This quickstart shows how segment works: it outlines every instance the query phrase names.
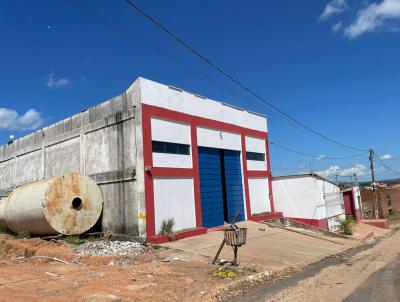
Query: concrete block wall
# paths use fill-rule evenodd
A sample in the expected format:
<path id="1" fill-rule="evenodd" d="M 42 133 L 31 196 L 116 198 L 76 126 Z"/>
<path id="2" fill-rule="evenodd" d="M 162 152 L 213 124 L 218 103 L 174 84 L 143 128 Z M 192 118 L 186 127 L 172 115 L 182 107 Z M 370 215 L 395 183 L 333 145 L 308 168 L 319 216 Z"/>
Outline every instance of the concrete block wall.
<path id="1" fill-rule="evenodd" d="M 137 182 L 137 171 L 138 165 L 143 170 L 142 150 L 141 111 L 139 99 L 139 86 L 135 82 L 126 93 L 50 126 L 42 129 L 8 144 L 0 146 L 0 190 L 10 191 L 14 188 L 23 184 L 64 174 L 68 172 L 79 172 L 93 178 L 101 188 L 104 202 L 104 206 L 101 224 L 104 232 L 117 233 L 136 235 L 143 235 L 145 230 L 139 221 L 140 213 L 145 213 L 144 206 L 144 189 L 143 178 Z"/>

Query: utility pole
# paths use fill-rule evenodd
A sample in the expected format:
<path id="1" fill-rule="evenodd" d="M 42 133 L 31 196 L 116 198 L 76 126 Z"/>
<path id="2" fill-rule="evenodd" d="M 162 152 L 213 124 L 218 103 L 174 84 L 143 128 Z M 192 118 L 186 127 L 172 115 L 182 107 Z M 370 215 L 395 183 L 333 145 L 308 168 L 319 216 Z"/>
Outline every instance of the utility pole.
<path id="1" fill-rule="evenodd" d="M 374 152 L 371 148 L 369 151 L 370 155 L 369 154 L 370 166 L 371 172 L 372 184 L 374 199 L 374 206 L 375 218 L 378 219 L 379 219 L 379 214 L 378 201 L 375 183 L 374 164 L 373 159 L 374 161 Z"/>

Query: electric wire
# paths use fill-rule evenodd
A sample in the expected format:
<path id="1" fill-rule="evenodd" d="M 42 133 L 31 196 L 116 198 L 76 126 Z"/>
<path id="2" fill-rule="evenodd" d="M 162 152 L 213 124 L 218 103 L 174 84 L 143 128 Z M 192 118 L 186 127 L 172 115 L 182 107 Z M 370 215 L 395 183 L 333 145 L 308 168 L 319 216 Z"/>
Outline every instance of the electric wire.
<path id="1" fill-rule="evenodd" d="M 381 146 L 378 150 L 379 153 L 381 151 L 393 143 L 399 138 L 400 138 L 400 134 L 397 134 Z"/>
<path id="2" fill-rule="evenodd" d="M 174 61 L 186 67 L 189 71 L 193 72 L 197 75 L 219 87 L 225 89 L 229 93 L 240 97 L 247 100 L 252 101 L 250 98 L 218 81 L 184 61 L 180 59 L 154 44 L 144 39 L 140 36 L 134 33 L 128 29 L 118 24 L 109 18 L 103 15 L 97 11 L 82 3 L 77 0 L 65 0 L 76 7 L 97 18 L 104 23 L 111 26 L 121 32 L 127 34 L 132 38 L 142 43 L 155 49 L 162 54 L 167 56 Z M 315 158 L 319 157 L 316 155 L 306 154 L 272 142 L 271 143 L 280 148 L 300 155 Z M 364 153 L 350 156 L 342 157 L 325 157 L 320 159 L 340 159 L 353 158 L 366 154 Z M 257 105 L 265 110 L 270 111 L 261 104 L 257 103 L 253 105 Z M 298 130 L 302 131 L 303 129 L 297 127 L 293 124 L 289 124 Z M 274 114 L 273 116 L 277 118 L 282 118 Z"/>
<path id="3" fill-rule="evenodd" d="M 141 8 L 131 0 L 125 0 L 129 5 L 142 15 L 153 24 L 159 28 L 198 57 L 220 73 L 229 79 L 238 86 L 259 100 L 267 105 L 287 119 L 297 124 L 305 129 L 310 132 L 330 142 L 352 151 L 366 151 L 366 150 L 353 147 L 340 142 L 329 137 L 321 133 L 302 122 L 298 120 L 276 106 L 272 103 L 265 99 L 255 92 L 249 88 L 240 81 L 225 71 L 215 63 L 202 54 L 197 50 L 177 35 L 163 25 L 157 20 L 147 12 Z"/>
<path id="4" fill-rule="evenodd" d="M 161 54 L 166 56 L 174 62 L 183 66 L 189 71 L 201 78 L 226 91 L 231 95 L 237 96 L 247 101 L 251 102 L 253 106 L 259 110 L 268 112 L 273 117 L 281 120 L 285 122 L 289 122 L 281 116 L 272 111 L 272 110 L 263 104 L 258 103 L 254 103 L 254 100 L 243 94 L 231 88 L 205 73 L 197 68 L 193 67 L 188 63 L 181 59 L 166 51 L 160 47 L 138 35 L 125 27 L 120 25 L 104 15 L 85 4 L 77 0 L 64 0 L 67 2 L 86 13 L 98 19 L 105 24 L 110 26 L 122 33 L 126 34 L 130 37 L 146 46 L 150 47 L 154 49 Z M 292 122 L 288 124 L 297 130 L 307 134 L 303 128 L 301 128 L 295 123 Z"/>
<path id="5" fill-rule="evenodd" d="M 382 166 L 389 171 L 390 171 L 395 174 L 398 175 L 400 175 L 400 172 L 395 170 L 391 168 L 381 159 L 380 159 L 379 155 L 375 153 L 378 156 L 376 157 L 375 157 L 378 161 L 380 164 Z"/>
<path id="6" fill-rule="evenodd" d="M 284 146 L 276 143 L 272 141 L 269 141 L 270 145 L 274 146 L 287 151 L 293 153 L 303 156 L 321 160 L 336 160 L 349 159 L 353 158 L 360 157 L 368 153 L 368 151 L 354 155 L 341 157 L 336 157 L 324 156 L 312 154 L 304 153 Z"/>

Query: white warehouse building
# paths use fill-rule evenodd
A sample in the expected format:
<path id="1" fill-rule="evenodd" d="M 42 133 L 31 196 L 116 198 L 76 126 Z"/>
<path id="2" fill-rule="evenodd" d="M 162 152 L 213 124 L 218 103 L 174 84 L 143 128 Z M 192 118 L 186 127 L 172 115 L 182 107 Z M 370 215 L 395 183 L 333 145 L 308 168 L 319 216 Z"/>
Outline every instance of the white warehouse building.
<path id="1" fill-rule="evenodd" d="M 126 92 L 110 100 L 36 132 L 0 147 L 0 189 L 8 192 L 19 185 L 71 172 L 78 172 L 90 176 L 100 187 L 104 199 L 103 213 L 97 227 L 105 232 L 131 234 L 146 238 L 150 242 L 161 242 L 167 239 L 158 235 L 163 221 L 171 218 L 175 219 L 175 230 L 180 232 L 178 238 L 204 233 L 208 229 L 220 226 L 231 221 L 237 210 L 241 212 L 239 220 L 266 218 L 274 209 L 270 168 L 267 121 L 264 116 L 209 99 L 200 95 L 187 92 L 175 87 L 164 85 L 139 77 Z"/>

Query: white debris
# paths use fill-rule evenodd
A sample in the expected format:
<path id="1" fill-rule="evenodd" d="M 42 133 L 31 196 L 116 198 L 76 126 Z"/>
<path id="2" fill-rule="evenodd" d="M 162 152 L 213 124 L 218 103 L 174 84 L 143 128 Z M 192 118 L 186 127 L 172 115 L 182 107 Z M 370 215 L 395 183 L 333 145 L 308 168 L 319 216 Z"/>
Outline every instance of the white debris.
<path id="1" fill-rule="evenodd" d="M 76 247 L 76 251 L 88 255 L 93 255 L 114 256 L 135 256 L 139 255 L 144 252 L 145 247 L 138 242 L 124 241 L 113 241 L 103 240 L 105 241 L 87 242 Z"/>

